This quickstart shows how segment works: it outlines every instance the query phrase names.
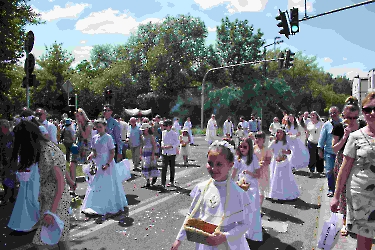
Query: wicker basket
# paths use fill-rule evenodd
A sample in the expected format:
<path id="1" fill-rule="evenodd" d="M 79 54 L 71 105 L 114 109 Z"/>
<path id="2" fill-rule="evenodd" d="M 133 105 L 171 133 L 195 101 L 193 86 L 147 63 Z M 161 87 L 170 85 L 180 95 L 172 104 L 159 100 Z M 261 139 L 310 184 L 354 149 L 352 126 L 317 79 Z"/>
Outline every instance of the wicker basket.
<path id="1" fill-rule="evenodd" d="M 206 240 L 209 236 L 213 236 L 216 229 L 217 229 L 217 225 L 211 224 L 199 219 L 192 218 L 187 220 L 186 224 L 184 226 L 185 232 L 186 230 L 187 239 L 190 241 L 199 243 L 203 244 L 207 244 Z"/>
<path id="2" fill-rule="evenodd" d="M 237 185 L 245 191 L 246 191 L 250 188 L 250 184 L 248 183 L 243 183 L 237 182 Z"/>
<path id="3" fill-rule="evenodd" d="M 225 218 L 225 211 L 226 211 L 229 198 L 230 182 L 230 178 L 228 174 L 227 185 L 227 196 L 226 201 L 224 207 L 224 213 L 220 222 L 218 225 L 211 224 L 200 219 L 192 218 L 200 205 L 205 193 L 207 190 L 212 180 L 210 180 L 205 188 L 198 201 L 195 207 L 186 221 L 184 227 L 188 240 L 194 242 L 207 245 L 206 239 L 210 236 L 213 236 L 215 232 L 220 232 L 221 226 Z"/>

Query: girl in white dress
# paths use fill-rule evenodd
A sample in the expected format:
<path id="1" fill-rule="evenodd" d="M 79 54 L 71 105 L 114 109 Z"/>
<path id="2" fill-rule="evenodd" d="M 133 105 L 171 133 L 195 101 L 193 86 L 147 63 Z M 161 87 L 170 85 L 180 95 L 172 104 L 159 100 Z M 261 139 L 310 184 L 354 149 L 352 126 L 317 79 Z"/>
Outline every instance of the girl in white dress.
<path id="1" fill-rule="evenodd" d="M 220 231 L 212 233 L 210 236 L 206 236 L 204 244 L 200 243 L 196 243 L 196 249 L 203 250 L 229 249 L 244 250 L 250 249 L 245 237 L 245 233 L 250 226 L 250 215 L 255 211 L 254 202 L 254 196 L 250 200 L 248 195 L 230 178 L 230 172 L 234 163 L 234 147 L 227 142 L 223 141 L 215 141 L 209 146 L 207 169 L 211 177 L 210 179 L 199 184 L 194 188 L 190 194 L 193 198 L 189 213 L 182 227 L 179 232 L 176 240 L 172 246 L 171 250 L 177 250 L 183 241 L 187 236 L 187 232 L 184 226 L 191 217 L 196 218 L 215 225 L 221 225 Z"/>
<path id="2" fill-rule="evenodd" d="M 296 118 L 291 114 L 289 114 L 288 118 L 287 125 L 285 128 L 289 145 L 291 146 L 292 154 L 289 156 L 290 160 L 290 166 L 292 167 L 292 171 L 300 169 L 307 166 L 309 162 L 309 152 L 307 148 L 303 142 L 304 139 L 299 139 L 305 137 L 305 131 L 303 127 L 299 125 Z"/>
<path id="3" fill-rule="evenodd" d="M 184 156 L 183 157 L 184 162 L 184 166 L 187 166 L 188 164 L 188 159 L 190 152 L 190 136 L 188 132 L 188 130 L 184 129 L 181 131 L 182 133 L 179 138 L 180 142 L 180 155 Z"/>
<path id="4" fill-rule="evenodd" d="M 187 129 L 190 136 L 190 144 L 193 145 L 194 145 L 194 140 L 192 132 L 192 124 L 190 118 L 191 117 L 188 117 L 184 124 L 184 129 Z"/>
<path id="5" fill-rule="evenodd" d="M 292 152 L 290 146 L 287 142 L 287 138 L 285 130 L 281 128 L 277 130 L 275 142 L 274 140 L 269 147 L 273 153 L 273 157 L 271 161 L 270 168 L 270 187 L 269 198 L 273 199 L 284 200 L 291 200 L 295 199 L 299 197 L 300 193 L 290 166 L 290 161 L 288 157 Z"/>
<path id="6" fill-rule="evenodd" d="M 262 241 L 262 233 L 261 216 L 260 207 L 259 186 L 258 179 L 260 176 L 260 167 L 257 156 L 254 154 L 253 145 L 253 140 L 249 137 L 242 141 L 237 151 L 238 159 L 235 161 L 233 169 L 232 177 L 235 181 L 240 180 L 244 178 L 246 183 L 250 184 L 250 188 L 247 190 L 247 194 L 251 197 L 255 197 L 255 202 L 254 204 L 256 209 L 255 213 L 251 214 L 251 218 L 252 222 L 249 229 L 246 233 L 246 238 L 256 241 Z"/>

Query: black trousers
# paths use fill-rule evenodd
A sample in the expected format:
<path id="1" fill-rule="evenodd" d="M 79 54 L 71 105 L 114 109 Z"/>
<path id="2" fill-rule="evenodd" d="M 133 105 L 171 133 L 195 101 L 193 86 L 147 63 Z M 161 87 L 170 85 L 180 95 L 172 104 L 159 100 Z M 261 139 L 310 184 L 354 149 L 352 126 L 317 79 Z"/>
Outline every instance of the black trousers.
<path id="1" fill-rule="evenodd" d="M 315 168 L 318 173 L 323 173 L 324 169 L 324 159 L 321 159 L 318 154 L 318 151 L 317 144 L 308 141 L 308 148 L 310 156 L 310 159 L 308 167 L 309 167 L 310 171 L 311 172 L 315 172 Z"/>
<path id="2" fill-rule="evenodd" d="M 170 166 L 170 182 L 173 183 L 174 183 L 175 171 L 175 163 L 176 155 L 162 155 L 163 163 L 162 171 L 161 176 L 161 182 L 163 186 L 166 184 L 166 176 L 168 165 Z"/>
<path id="3" fill-rule="evenodd" d="M 71 145 L 72 147 L 73 143 L 65 143 L 64 141 L 63 145 L 65 146 L 66 152 L 66 161 L 69 162 L 70 162 L 71 150 Z"/>

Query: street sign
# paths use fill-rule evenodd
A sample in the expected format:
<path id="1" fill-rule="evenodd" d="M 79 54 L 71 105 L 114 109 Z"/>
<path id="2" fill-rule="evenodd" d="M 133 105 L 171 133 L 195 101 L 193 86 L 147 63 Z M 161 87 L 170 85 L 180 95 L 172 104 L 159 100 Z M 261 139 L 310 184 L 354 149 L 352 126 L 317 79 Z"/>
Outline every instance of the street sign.
<path id="1" fill-rule="evenodd" d="M 31 31 L 29 31 L 26 36 L 25 42 L 24 44 L 24 48 L 27 53 L 30 53 L 33 48 L 34 42 L 34 33 Z"/>
<path id="2" fill-rule="evenodd" d="M 73 91 L 73 87 L 72 83 L 68 80 L 62 85 L 63 90 L 67 93 L 69 93 Z"/>
<path id="3" fill-rule="evenodd" d="M 31 52 L 27 57 L 24 64 L 24 70 L 26 75 L 31 74 L 32 74 L 33 71 L 35 66 L 35 58 L 33 54 Z"/>

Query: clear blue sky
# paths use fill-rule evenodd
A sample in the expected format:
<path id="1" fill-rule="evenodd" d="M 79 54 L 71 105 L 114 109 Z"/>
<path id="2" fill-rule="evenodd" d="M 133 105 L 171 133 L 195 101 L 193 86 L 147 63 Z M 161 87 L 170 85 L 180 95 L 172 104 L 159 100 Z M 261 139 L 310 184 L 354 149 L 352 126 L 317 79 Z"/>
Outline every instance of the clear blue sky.
<path id="1" fill-rule="evenodd" d="M 278 9 L 284 11 L 293 7 L 299 7 L 301 18 L 305 13 L 304 0 L 140 0 L 136 1 L 122 0 L 85 0 L 69 2 L 65 0 L 33 0 L 29 2 L 36 11 L 42 14 L 42 18 L 47 24 L 36 26 L 28 26 L 27 30 L 31 29 L 35 35 L 34 55 L 38 57 L 45 52 L 45 45 L 49 46 L 55 41 L 63 44 L 63 48 L 72 53 L 76 60 L 75 65 L 81 61 L 90 58 L 90 51 L 94 45 L 103 44 L 124 44 L 127 40 L 130 33 L 136 30 L 139 24 L 151 21 L 159 21 L 168 15 L 189 14 L 204 21 L 209 31 L 207 43 L 214 43 L 216 36 L 216 26 L 220 25 L 222 18 L 228 16 L 231 21 L 236 19 L 243 20 L 247 19 L 256 29 L 260 28 L 264 34 L 267 44 L 272 43 L 279 30 L 275 17 L 278 13 Z M 299 33 L 286 39 L 283 35 L 284 44 L 280 44 L 280 48 L 290 48 L 293 52 L 302 51 L 305 55 L 316 56 L 320 67 L 334 75 L 345 75 L 351 78 L 358 73 L 362 76 L 367 76 L 368 71 L 375 67 L 375 32 L 374 28 L 375 12 L 375 3 L 366 5 L 301 22 Z M 307 0 L 307 15 L 311 16 L 328 11 L 361 2 L 366 0 Z"/>

